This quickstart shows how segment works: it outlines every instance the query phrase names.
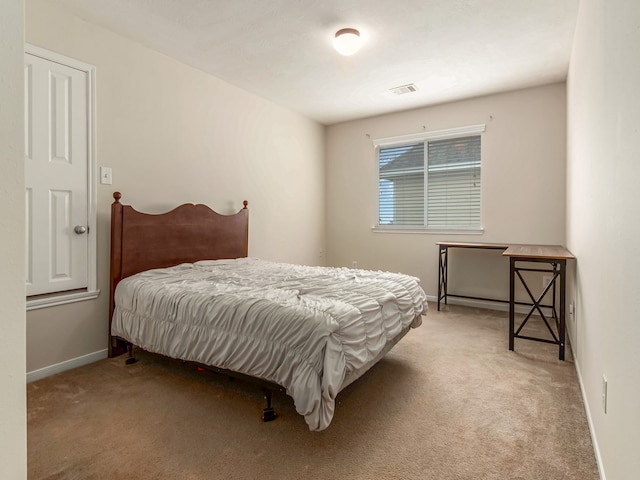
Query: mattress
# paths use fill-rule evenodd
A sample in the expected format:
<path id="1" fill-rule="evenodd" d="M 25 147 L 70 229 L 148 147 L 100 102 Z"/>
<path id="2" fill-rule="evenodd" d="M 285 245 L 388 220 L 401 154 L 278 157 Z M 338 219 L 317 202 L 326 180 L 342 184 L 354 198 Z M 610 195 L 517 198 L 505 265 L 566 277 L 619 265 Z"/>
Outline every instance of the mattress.
<path id="1" fill-rule="evenodd" d="M 193 361 L 250 375 L 281 385 L 293 399 L 297 412 L 303 416 L 311 431 L 323 430 L 331 423 L 335 406 L 335 399 L 340 390 L 373 364 L 408 330 L 419 326 L 427 309 L 426 296 L 417 278 L 397 273 L 337 268 L 304 266 L 271 262 L 253 258 L 205 261 L 146 271 L 123 279 L 116 288 L 112 333 L 146 350 L 182 360 Z"/>

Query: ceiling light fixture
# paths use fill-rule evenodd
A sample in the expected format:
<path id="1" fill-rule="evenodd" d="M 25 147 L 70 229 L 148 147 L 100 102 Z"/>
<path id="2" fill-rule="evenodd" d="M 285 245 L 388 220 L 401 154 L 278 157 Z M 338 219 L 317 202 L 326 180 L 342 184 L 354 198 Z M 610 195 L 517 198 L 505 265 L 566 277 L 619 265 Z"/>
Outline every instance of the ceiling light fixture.
<path id="1" fill-rule="evenodd" d="M 343 28 L 336 32 L 334 40 L 334 48 L 341 54 L 345 56 L 349 56 L 357 52 L 361 45 L 360 32 L 353 28 Z"/>

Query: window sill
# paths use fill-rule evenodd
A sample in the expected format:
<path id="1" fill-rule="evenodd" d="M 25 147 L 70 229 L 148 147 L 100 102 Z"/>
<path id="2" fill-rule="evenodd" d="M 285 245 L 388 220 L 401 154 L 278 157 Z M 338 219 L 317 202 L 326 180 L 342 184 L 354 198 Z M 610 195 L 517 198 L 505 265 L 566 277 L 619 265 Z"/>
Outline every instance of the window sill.
<path id="1" fill-rule="evenodd" d="M 405 227 L 399 226 L 373 226 L 371 231 L 375 233 L 412 234 L 436 234 L 443 235 L 441 234 L 464 235 L 480 235 L 484 233 L 484 229 L 480 227 L 478 228 L 449 228 L 421 227 L 415 227 L 409 226 Z"/>
<path id="2" fill-rule="evenodd" d="M 28 297 L 26 303 L 26 309 L 27 311 L 77 302 L 94 299 L 98 297 L 100 293 L 100 290 L 93 290 L 91 291 L 78 291 L 64 292 L 40 296 Z"/>

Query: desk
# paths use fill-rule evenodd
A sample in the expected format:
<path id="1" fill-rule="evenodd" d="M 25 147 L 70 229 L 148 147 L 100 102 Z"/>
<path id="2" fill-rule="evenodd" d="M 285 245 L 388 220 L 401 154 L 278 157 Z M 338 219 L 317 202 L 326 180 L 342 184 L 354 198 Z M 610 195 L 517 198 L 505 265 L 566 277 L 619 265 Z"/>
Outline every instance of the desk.
<path id="1" fill-rule="evenodd" d="M 559 360 L 565 360 L 565 340 L 566 324 L 565 315 L 566 277 L 566 261 L 576 257 L 563 247 L 559 246 L 537 245 L 511 245 L 502 254 L 510 259 L 509 341 L 509 350 L 514 351 L 514 339 L 518 338 L 554 344 L 559 345 Z M 530 310 L 516 331 L 515 326 L 515 289 L 516 277 L 520 280 L 532 301 Z M 552 278 L 539 296 L 535 298 L 520 272 L 524 271 L 543 272 L 552 273 Z M 520 333 L 535 310 L 539 313 L 553 339 L 549 339 L 527 336 Z M 556 322 L 557 334 L 551 327 L 547 318 L 541 308 L 541 301 L 550 289 L 553 289 L 553 295 L 554 299 L 552 313 L 552 319 Z M 518 265 L 522 262 L 531 263 L 546 263 L 552 268 L 532 268 Z M 560 294 L 559 319 L 555 307 L 556 281 L 559 281 Z"/>
<path id="2" fill-rule="evenodd" d="M 443 299 L 446 306 L 448 297 L 452 297 L 479 300 L 486 300 L 506 303 L 507 300 L 492 299 L 486 298 L 461 295 L 448 293 L 448 267 L 449 263 L 448 258 L 449 248 L 479 249 L 502 250 L 506 250 L 511 245 L 500 243 L 484 243 L 478 242 L 474 243 L 458 242 L 435 242 L 439 247 L 438 289 L 437 309 L 440 311 L 441 302 Z"/>
<path id="3" fill-rule="evenodd" d="M 500 243 L 435 242 L 439 249 L 438 288 L 438 296 L 437 307 L 439 312 L 442 300 L 447 305 L 447 297 L 453 297 L 498 302 L 509 303 L 509 321 L 510 325 L 509 340 L 509 349 L 513 351 L 515 338 L 531 340 L 555 344 L 559 345 L 559 359 L 564 361 L 566 323 L 565 322 L 566 268 L 566 260 L 576 258 L 562 246 L 538 245 L 523 245 Z M 503 250 L 502 255 L 510 258 L 510 291 L 509 300 L 475 297 L 448 293 L 448 268 L 449 264 L 448 253 L 450 248 Z M 521 334 L 522 330 L 535 310 L 539 313 L 551 335 L 552 339 L 537 338 Z M 536 299 L 520 273 L 526 271 L 552 273 L 550 281 Z M 532 302 L 515 302 L 515 288 L 516 278 L 520 280 Z M 530 307 L 529 312 L 516 331 L 515 324 L 515 305 L 525 305 Z M 552 268 L 530 268 L 518 266 L 520 262 L 547 263 Z M 547 318 L 541 308 L 551 308 L 551 316 L 556 326 L 557 334 L 551 327 Z M 560 290 L 560 316 L 556 311 L 556 292 L 558 282 Z M 543 305 L 542 301 L 549 290 L 552 290 L 552 300 L 551 305 Z"/>

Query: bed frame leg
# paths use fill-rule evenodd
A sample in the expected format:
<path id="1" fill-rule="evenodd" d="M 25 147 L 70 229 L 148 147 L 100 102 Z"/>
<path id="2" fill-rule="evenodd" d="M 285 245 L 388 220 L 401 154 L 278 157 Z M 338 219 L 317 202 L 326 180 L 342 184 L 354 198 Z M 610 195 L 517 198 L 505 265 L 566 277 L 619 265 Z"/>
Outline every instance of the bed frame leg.
<path id="1" fill-rule="evenodd" d="M 133 356 L 132 352 L 133 346 L 131 343 L 127 342 L 126 347 L 128 353 L 128 357 L 125 362 L 126 365 L 130 365 L 136 363 L 137 359 Z"/>
<path id="2" fill-rule="evenodd" d="M 267 422 L 275 420 L 277 415 L 276 415 L 275 411 L 272 406 L 272 391 L 266 388 L 263 391 L 265 395 L 265 398 L 267 402 L 267 407 L 263 409 L 263 414 L 262 418 L 263 422 Z"/>

